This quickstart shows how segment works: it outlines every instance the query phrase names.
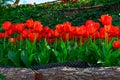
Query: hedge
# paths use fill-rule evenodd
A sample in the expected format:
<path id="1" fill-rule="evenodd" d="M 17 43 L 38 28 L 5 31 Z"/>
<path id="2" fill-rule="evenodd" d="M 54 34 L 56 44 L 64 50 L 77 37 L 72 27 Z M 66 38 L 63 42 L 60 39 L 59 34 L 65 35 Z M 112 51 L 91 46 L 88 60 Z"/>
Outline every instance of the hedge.
<path id="1" fill-rule="evenodd" d="M 24 22 L 29 19 L 37 20 L 41 22 L 44 26 L 48 26 L 52 28 L 54 28 L 55 25 L 59 23 L 62 23 L 66 21 L 70 21 L 73 25 L 79 25 L 83 24 L 86 20 L 91 19 L 93 20 L 97 18 L 101 15 L 104 14 L 108 14 L 112 15 L 114 20 L 113 24 L 119 26 L 120 26 L 120 11 L 119 9 L 115 10 L 114 11 L 115 7 L 113 10 L 109 9 L 113 7 L 110 7 L 116 5 L 114 4 L 112 5 L 108 5 L 104 7 L 102 7 L 98 9 L 85 10 L 81 10 L 74 14 L 70 15 L 63 15 L 67 12 L 66 11 L 58 9 L 59 10 L 45 8 L 45 6 L 41 7 L 38 5 L 25 5 L 15 6 L 7 7 L 7 6 L 3 8 L 0 8 L 0 26 L 3 22 L 8 21 L 10 21 L 14 23 L 17 23 Z"/>

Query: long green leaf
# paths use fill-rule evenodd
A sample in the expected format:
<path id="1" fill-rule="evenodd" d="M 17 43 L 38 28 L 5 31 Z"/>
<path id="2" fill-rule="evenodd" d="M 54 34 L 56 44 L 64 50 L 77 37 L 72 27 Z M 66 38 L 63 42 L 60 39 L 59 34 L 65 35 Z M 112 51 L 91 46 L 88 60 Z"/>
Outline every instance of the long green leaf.
<path id="1" fill-rule="evenodd" d="M 35 55 L 35 54 L 31 54 L 29 57 L 29 61 L 31 64 L 34 59 Z"/>
<path id="2" fill-rule="evenodd" d="M 16 66 L 20 66 L 19 58 L 15 55 L 17 54 L 12 51 L 8 51 L 8 57 Z"/>
<path id="3" fill-rule="evenodd" d="M 31 66 L 30 65 L 28 54 L 24 51 L 22 51 L 21 54 L 21 59 L 25 65 L 27 67 Z"/>
<path id="4" fill-rule="evenodd" d="M 118 66 L 119 65 L 120 57 L 120 49 L 114 51 L 113 52 L 108 54 L 107 56 L 106 54 L 104 65 L 107 66 Z"/>
<path id="5" fill-rule="evenodd" d="M 113 41 L 114 43 L 115 38 L 111 38 L 113 39 L 109 42 L 107 49 L 108 53 L 112 47 Z"/>
<path id="6" fill-rule="evenodd" d="M 65 42 L 61 41 L 61 54 L 64 60 L 65 59 L 67 58 L 67 45 L 66 47 Z"/>

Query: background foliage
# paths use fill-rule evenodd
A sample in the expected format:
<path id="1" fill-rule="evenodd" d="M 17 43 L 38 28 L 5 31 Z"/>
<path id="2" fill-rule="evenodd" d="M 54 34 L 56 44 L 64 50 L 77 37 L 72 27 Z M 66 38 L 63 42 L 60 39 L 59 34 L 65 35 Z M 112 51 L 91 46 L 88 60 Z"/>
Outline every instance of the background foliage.
<path id="1" fill-rule="evenodd" d="M 99 17 L 100 15 L 105 14 L 111 14 L 109 15 L 113 16 L 114 22 L 112 23 L 118 26 L 120 25 L 120 11 L 119 9 L 115 10 L 114 10 L 116 7 L 112 10 L 111 8 L 113 7 L 110 7 L 116 5 L 114 4 L 110 5 L 106 5 L 106 6 L 99 9 L 93 9 L 89 10 L 85 9 L 86 10 L 80 10 L 76 12 L 65 11 L 64 9 L 60 9 L 60 6 L 63 6 L 63 3 L 62 5 L 54 6 L 56 5 L 52 6 L 51 5 L 50 8 L 48 3 L 45 4 L 43 5 L 45 6 L 37 5 L 26 5 L 14 6 L 14 5 L 10 7 L 7 6 L 3 8 L 1 6 L 0 11 L 0 26 L 3 22 L 8 21 L 10 21 L 14 23 L 17 23 L 24 22 L 28 19 L 29 19 L 33 18 L 32 19 L 40 21 L 44 26 L 48 26 L 52 28 L 54 28 L 55 25 L 59 23 L 62 23 L 66 21 L 70 21 L 73 25 L 78 25 L 82 24 L 87 20 L 91 19 L 93 20 Z M 68 7 L 72 5 L 67 4 L 67 8 Z M 64 7 L 65 9 L 65 6 Z"/>

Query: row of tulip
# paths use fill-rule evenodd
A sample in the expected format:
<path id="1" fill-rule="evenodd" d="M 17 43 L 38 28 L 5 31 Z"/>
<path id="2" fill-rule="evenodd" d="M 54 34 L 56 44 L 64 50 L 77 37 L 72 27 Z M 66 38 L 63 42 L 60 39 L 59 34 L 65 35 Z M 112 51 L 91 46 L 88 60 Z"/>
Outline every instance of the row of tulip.
<path id="1" fill-rule="evenodd" d="M 16 44 L 17 41 L 28 39 L 32 42 L 36 39 L 36 41 L 38 41 L 43 38 L 46 38 L 49 44 L 50 43 L 54 43 L 57 39 L 61 38 L 65 41 L 74 39 L 76 38 L 80 40 L 81 39 L 84 44 L 84 41 L 91 37 L 92 39 L 93 40 L 102 38 L 100 39 L 108 39 L 108 41 L 112 39 L 114 37 L 116 37 L 118 40 L 113 43 L 113 47 L 118 48 L 120 48 L 120 40 L 119 42 L 120 34 L 120 30 L 118 26 L 113 26 L 112 23 L 112 17 L 106 14 L 104 15 L 102 15 L 100 19 L 97 19 L 102 23 L 103 27 L 100 27 L 100 23 L 96 22 L 95 22 L 92 20 L 87 20 L 85 24 L 80 26 L 74 26 L 70 24 L 72 23 L 68 22 L 63 22 L 65 23 L 61 24 L 56 25 L 55 30 L 51 29 L 47 26 L 43 27 L 44 26 L 40 23 L 42 22 L 37 21 L 33 21 L 32 19 L 27 20 L 25 23 L 13 24 L 11 22 L 7 21 L 2 24 L 2 28 L 4 29 L 4 32 L 0 32 L 0 37 L 1 39 L 8 38 L 10 42 L 13 42 L 11 43 Z M 19 34 L 16 36 L 14 36 L 14 34 Z"/>
<path id="2" fill-rule="evenodd" d="M 74 26 L 69 22 L 68 21 L 61 24 L 57 24 L 55 28 L 56 29 L 52 29 L 47 26 L 43 26 L 41 22 L 32 20 L 32 19 L 27 20 L 25 23 L 14 24 L 11 22 L 7 21 L 2 24 L 2 29 L 3 29 L 0 33 L 0 44 L 1 42 L 0 49 L 0 63 L 1 65 L 5 65 L 24 66 L 28 67 L 33 65 L 36 64 L 47 64 L 53 62 L 57 62 L 76 61 L 84 61 L 93 64 L 101 63 L 102 65 L 107 66 L 120 65 L 120 59 L 119 61 L 120 53 L 120 40 L 119 42 L 120 34 L 120 30 L 118 26 L 116 26 L 112 25 L 112 16 L 111 16 L 107 14 L 103 14 L 98 20 L 100 22 L 96 22 L 92 20 L 87 20 L 85 24 L 78 26 Z"/>

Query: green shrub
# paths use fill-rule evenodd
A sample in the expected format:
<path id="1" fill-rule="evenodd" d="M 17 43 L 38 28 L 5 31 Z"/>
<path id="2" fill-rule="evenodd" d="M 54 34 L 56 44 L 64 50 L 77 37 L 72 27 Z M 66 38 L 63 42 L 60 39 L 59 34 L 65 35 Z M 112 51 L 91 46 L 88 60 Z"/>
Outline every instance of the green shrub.
<path id="1" fill-rule="evenodd" d="M 66 10 L 60 8 L 64 7 L 63 8 L 67 7 L 65 8 L 74 7 L 79 7 L 82 5 L 77 5 L 80 3 L 69 4 L 65 5 L 67 4 L 63 4 L 56 6 L 55 4 L 57 3 L 52 4 L 52 6 L 47 6 L 50 4 L 48 3 L 45 4 L 41 5 L 32 5 L 34 6 L 26 5 L 15 6 L 7 7 L 7 6 L 3 8 L 1 6 L 0 11 L 0 26 L 3 22 L 8 21 L 10 21 L 14 23 L 26 22 L 25 21 L 32 18 L 33 20 L 37 20 L 41 22 L 44 26 L 48 26 L 52 28 L 54 28 L 55 25 L 59 23 L 62 23 L 66 21 L 70 21 L 73 25 L 78 25 L 83 24 L 86 20 L 90 19 L 94 19 L 93 20 L 103 14 L 108 14 L 112 15 L 114 20 L 113 24 L 115 24 L 119 26 L 120 24 L 119 20 L 120 20 L 119 16 L 120 10 L 112 11 L 109 10 L 110 6 L 107 6 L 103 8 L 103 7 L 99 9 L 87 10 L 81 10 L 74 14 L 66 16 L 65 13 L 72 13 L 68 11 L 64 11 Z"/>

